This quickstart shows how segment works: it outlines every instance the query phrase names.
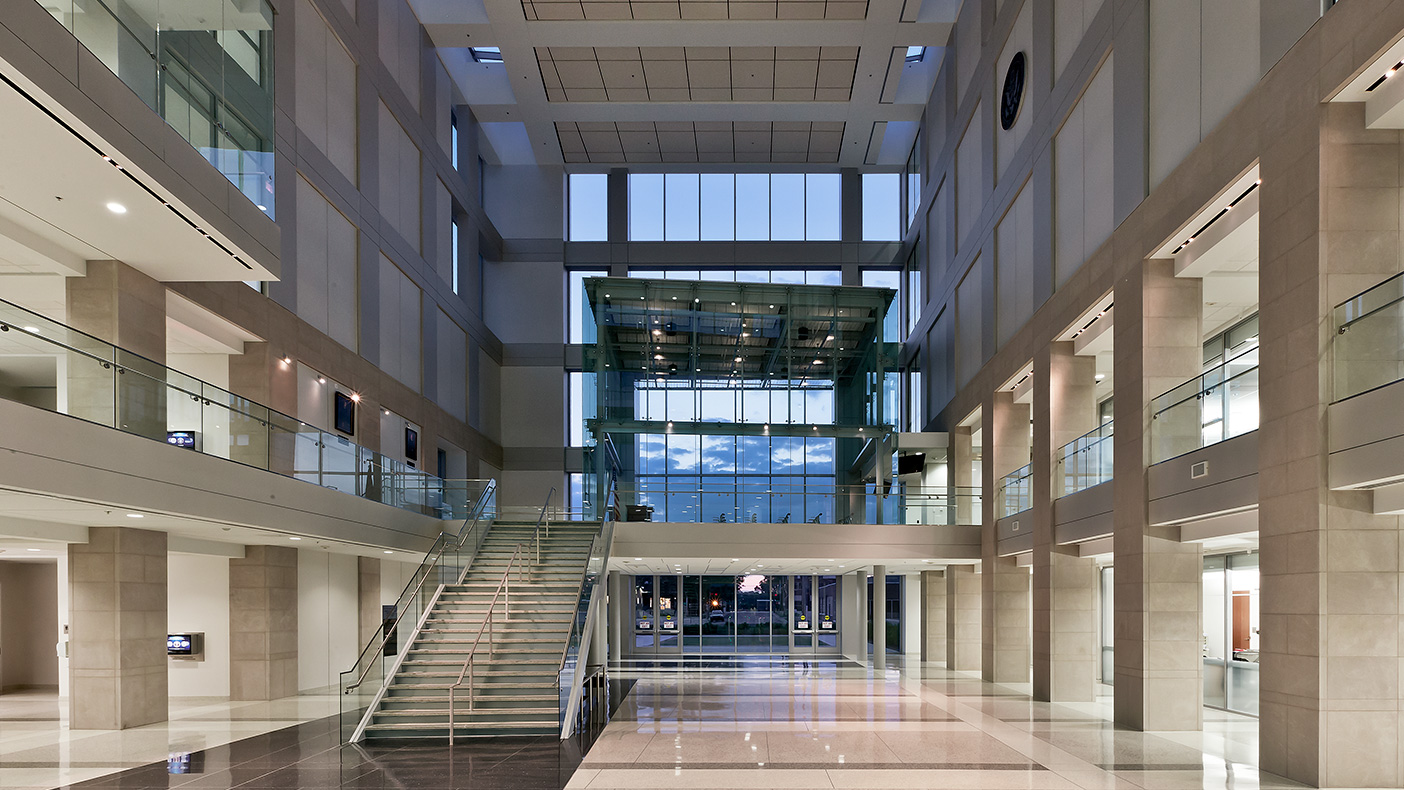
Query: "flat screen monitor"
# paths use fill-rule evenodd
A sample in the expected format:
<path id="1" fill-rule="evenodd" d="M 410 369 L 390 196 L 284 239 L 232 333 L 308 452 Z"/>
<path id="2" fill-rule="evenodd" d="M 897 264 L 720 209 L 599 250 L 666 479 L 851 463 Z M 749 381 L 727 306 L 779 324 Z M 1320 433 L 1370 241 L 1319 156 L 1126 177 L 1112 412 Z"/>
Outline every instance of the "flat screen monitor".
<path id="1" fill-rule="evenodd" d="M 168 655 L 177 656 L 187 656 L 195 654 L 195 643 L 194 634 L 168 634 L 167 643 L 167 651 Z"/>
<path id="2" fill-rule="evenodd" d="M 416 429 L 410 427 L 406 427 L 405 432 L 405 458 L 411 463 L 417 462 L 417 452 L 418 434 Z"/>
<path id="3" fill-rule="evenodd" d="M 334 427 L 338 432 L 348 435 L 355 435 L 355 401 L 345 393 L 337 391 L 334 396 Z"/>

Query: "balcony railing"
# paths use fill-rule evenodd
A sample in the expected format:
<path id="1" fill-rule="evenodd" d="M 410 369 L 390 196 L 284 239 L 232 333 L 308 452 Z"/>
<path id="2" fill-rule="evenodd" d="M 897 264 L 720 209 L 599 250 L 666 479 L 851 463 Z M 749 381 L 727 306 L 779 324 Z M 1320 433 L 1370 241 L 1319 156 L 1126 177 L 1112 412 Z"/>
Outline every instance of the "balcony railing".
<path id="1" fill-rule="evenodd" d="M 1336 331 L 1333 346 L 1334 399 L 1338 401 L 1404 379 L 1404 274 L 1394 276 L 1338 305 L 1334 310 L 1333 321 Z"/>
<path id="2" fill-rule="evenodd" d="M 40 0 L 43 7 L 259 208 L 272 214 L 274 206 L 273 101 L 273 29 L 275 14 L 267 0 L 144 0 L 140 3 L 117 0 Z"/>
<path id="3" fill-rule="evenodd" d="M 487 481 L 442 479 L 333 434 L 0 299 L 0 397 L 63 414 L 204 454 L 230 460 L 407 510 L 444 519 L 462 519 L 485 488 Z"/>
<path id="4" fill-rule="evenodd" d="M 1026 465 L 1001 479 L 998 484 L 997 497 L 997 518 L 1004 518 L 1028 510 L 1032 507 L 1031 498 L 1032 489 L 1031 485 L 1032 477 L 1031 465 Z"/>
<path id="5" fill-rule="evenodd" d="M 1256 430 L 1259 423 L 1259 404 L 1258 347 L 1254 347 L 1161 395 L 1152 400 L 1151 447 L 1151 463 L 1158 463 L 1226 440 Z"/>
<path id="6" fill-rule="evenodd" d="M 715 483 L 658 485 L 620 485 L 618 495 L 623 521 L 739 523 L 891 524 L 967 525 L 980 523 L 980 489 L 960 487 L 923 487 L 896 485 L 885 491 L 873 485 L 788 485 L 751 483 L 733 478 L 721 478 Z"/>
<path id="7" fill-rule="evenodd" d="M 1088 433 L 1061 448 L 1055 458 L 1055 485 L 1059 488 L 1055 493 L 1055 498 L 1066 496 L 1111 480 L 1113 475 L 1113 422 L 1107 421 Z"/>

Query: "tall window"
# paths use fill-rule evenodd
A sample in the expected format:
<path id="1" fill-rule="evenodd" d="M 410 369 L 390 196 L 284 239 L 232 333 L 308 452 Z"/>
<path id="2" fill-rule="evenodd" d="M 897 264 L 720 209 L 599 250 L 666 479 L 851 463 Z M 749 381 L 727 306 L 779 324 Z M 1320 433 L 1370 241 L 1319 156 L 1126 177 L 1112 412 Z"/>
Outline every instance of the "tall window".
<path id="1" fill-rule="evenodd" d="M 897 173 L 864 173 L 862 179 L 863 241 L 896 241 L 901 239 L 901 175 Z"/>
<path id="2" fill-rule="evenodd" d="M 569 221 L 568 238 L 572 241 L 605 241 L 608 237 L 608 177 L 604 174 L 570 174 L 568 184 Z"/>
<path id="3" fill-rule="evenodd" d="M 456 217 L 452 223 L 452 232 L 451 243 L 452 249 L 451 284 L 453 293 L 457 295 L 460 291 L 461 250 L 459 236 L 459 223 Z"/>
<path id="4" fill-rule="evenodd" d="M 787 240 L 838 241 L 841 237 L 841 175 L 834 173 L 804 174 L 635 174 L 629 176 L 629 238 L 633 241 L 756 241 Z"/>
<path id="5" fill-rule="evenodd" d="M 458 122 L 456 112 L 450 112 L 451 132 L 451 158 L 452 166 L 456 171 L 459 167 L 459 147 Z"/>
<path id="6" fill-rule="evenodd" d="M 586 314 L 584 280 L 588 278 L 608 276 L 608 271 L 600 270 L 572 270 L 567 273 L 568 281 L 568 342 L 574 344 L 586 342 L 585 322 L 587 318 L 593 322 L 593 317 Z M 594 336 L 592 332 L 587 335 L 593 340 Z"/>

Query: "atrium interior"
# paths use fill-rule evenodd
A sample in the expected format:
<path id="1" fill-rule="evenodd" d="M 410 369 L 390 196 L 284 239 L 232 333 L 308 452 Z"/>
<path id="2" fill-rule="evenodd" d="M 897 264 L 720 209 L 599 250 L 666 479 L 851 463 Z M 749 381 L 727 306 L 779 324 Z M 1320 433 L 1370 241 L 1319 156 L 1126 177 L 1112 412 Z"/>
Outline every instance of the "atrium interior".
<path id="1" fill-rule="evenodd" d="M 19 790 L 854 788 L 1237 790 L 1404 787 L 1404 86 L 1404 0 L 10 0 L 0 4 L 0 788 Z"/>

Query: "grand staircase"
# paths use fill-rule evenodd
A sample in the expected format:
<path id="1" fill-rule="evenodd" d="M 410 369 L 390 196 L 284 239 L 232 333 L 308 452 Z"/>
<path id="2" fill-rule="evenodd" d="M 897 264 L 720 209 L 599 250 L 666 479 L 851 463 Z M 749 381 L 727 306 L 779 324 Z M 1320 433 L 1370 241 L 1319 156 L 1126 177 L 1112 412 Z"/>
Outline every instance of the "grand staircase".
<path id="1" fill-rule="evenodd" d="M 461 584 L 445 585 L 381 696 L 373 703 L 363 725 L 365 738 L 447 737 L 448 731 L 450 687 L 458 683 L 467 658 L 515 552 L 518 562 L 511 567 L 510 599 L 498 598 L 490 634 L 484 629 L 473 660 L 471 710 L 467 676 L 455 693 L 453 735 L 543 734 L 560 732 L 558 675 L 570 632 L 593 539 L 601 530 L 600 522 L 573 522 L 550 526 L 540 537 L 539 563 L 533 545 L 536 523 L 499 521 L 492 524 Z"/>

